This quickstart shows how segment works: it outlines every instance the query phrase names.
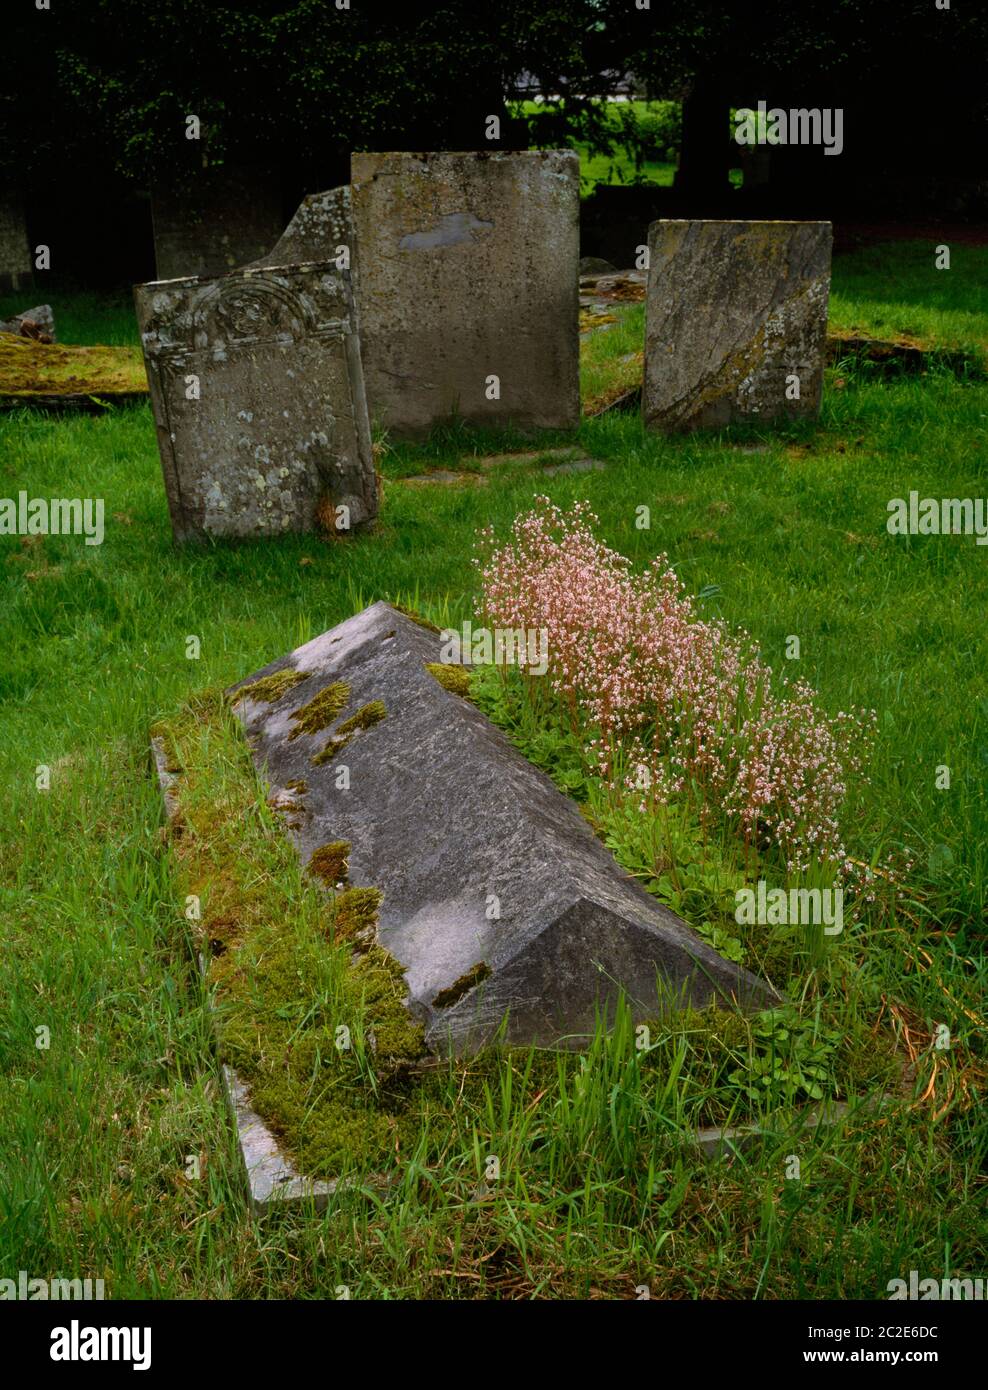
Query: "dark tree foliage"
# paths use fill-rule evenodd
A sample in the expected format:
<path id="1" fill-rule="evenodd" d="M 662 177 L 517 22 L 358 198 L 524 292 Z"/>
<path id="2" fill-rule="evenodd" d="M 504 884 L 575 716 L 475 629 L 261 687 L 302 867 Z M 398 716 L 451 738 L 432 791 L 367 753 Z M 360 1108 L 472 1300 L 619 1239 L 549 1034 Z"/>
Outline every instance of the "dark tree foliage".
<path id="1" fill-rule="evenodd" d="M 119 173 L 141 180 L 185 167 L 193 155 L 215 163 L 237 158 L 317 162 L 356 148 L 474 148 L 484 143 L 486 115 L 505 116 L 505 95 L 520 72 L 581 77 L 587 72 L 585 41 L 599 7 L 590 0 L 503 0 L 487 6 L 461 0 L 398 7 L 375 0 L 352 0 L 350 9 L 337 9 L 336 0 L 305 0 L 292 4 L 256 0 L 236 5 L 204 0 L 57 0 L 51 13 L 22 8 L 12 21 L 8 83 L 0 100 L 0 167 L 27 180 L 84 158 L 110 162 Z M 190 114 L 201 121 L 202 138 L 190 151 L 185 124 Z M 603 92 L 607 81 L 593 73 L 593 95 Z"/>
<path id="2" fill-rule="evenodd" d="M 457 0 L 396 5 L 393 0 L 353 0 L 342 10 L 335 0 L 245 0 L 52 0 L 48 11 L 24 1 L 4 17 L 5 76 L 0 98 L 0 176 L 31 186 L 77 172 L 81 160 L 91 172 L 139 181 L 187 169 L 192 161 L 265 160 L 318 172 L 358 148 L 475 148 L 484 144 L 485 116 L 502 116 L 502 145 L 528 143 L 529 136 L 505 118 L 505 101 L 523 72 L 560 98 L 532 122 L 532 139 L 545 146 L 580 138 L 602 148 L 614 133 L 603 126 L 598 98 L 610 89 L 615 75 L 632 72 L 648 96 L 681 97 L 721 111 L 764 98 L 804 105 L 846 105 L 858 133 L 847 149 L 884 167 L 904 151 L 938 152 L 947 164 L 966 164 L 968 142 L 984 169 L 988 8 L 974 0 L 955 0 L 947 11 L 931 0 L 835 0 L 823 5 L 763 0 L 756 4 L 690 0 L 650 0 L 646 10 L 633 0 Z M 184 138 L 189 114 L 200 117 L 202 140 Z M 633 151 L 637 133 L 630 118 L 624 135 Z"/>

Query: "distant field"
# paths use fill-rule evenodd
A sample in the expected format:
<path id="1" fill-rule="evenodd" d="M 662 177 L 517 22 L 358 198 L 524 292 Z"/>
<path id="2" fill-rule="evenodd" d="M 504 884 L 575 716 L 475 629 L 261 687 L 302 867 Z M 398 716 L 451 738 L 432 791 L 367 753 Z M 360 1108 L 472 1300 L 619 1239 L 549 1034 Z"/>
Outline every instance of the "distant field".
<path id="1" fill-rule="evenodd" d="M 678 103 L 634 101 L 609 104 L 607 108 L 608 123 L 614 133 L 611 147 L 604 152 L 592 151 L 587 143 L 575 143 L 581 162 L 581 192 L 585 197 L 599 184 L 624 184 L 647 182 L 662 186 L 672 186 L 678 161 L 675 147 L 678 142 Z M 637 166 L 627 150 L 620 146 L 618 137 L 623 121 L 634 118 L 639 125 L 650 120 L 658 127 L 654 143 L 654 153 Z M 549 105 L 531 101 L 517 104 L 516 109 L 528 118 L 545 117 Z"/>

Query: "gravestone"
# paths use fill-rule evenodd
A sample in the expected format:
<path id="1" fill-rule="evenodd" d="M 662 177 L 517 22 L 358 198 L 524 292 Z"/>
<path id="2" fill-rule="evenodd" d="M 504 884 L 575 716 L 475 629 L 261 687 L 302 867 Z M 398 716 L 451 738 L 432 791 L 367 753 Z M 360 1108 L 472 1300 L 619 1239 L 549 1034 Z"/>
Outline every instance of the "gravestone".
<path id="1" fill-rule="evenodd" d="M 33 271 L 23 203 L 13 194 L 4 194 L 0 199 L 0 293 L 19 293 L 30 288 L 33 281 Z"/>
<path id="2" fill-rule="evenodd" d="M 377 488 L 349 276 L 327 263 L 238 272 L 213 279 L 189 278 L 136 286 L 135 301 L 175 539 L 206 535 L 235 537 L 275 535 L 290 531 L 344 532 L 373 520 L 377 510 Z"/>
<path id="3" fill-rule="evenodd" d="M 355 269 L 355 246 L 350 207 L 350 187 L 345 185 L 334 189 L 310 195 L 304 199 L 277 243 L 268 253 L 244 268 L 252 269 L 299 264 L 313 261 L 334 263 L 341 259 L 341 249 L 347 248 L 349 263 L 337 267 L 350 270 L 356 294 Z"/>
<path id="4" fill-rule="evenodd" d="M 404 966 L 411 1012 L 424 1023 L 427 1042 L 435 1051 L 471 1052 L 491 1039 L 507 1015 L 506 1041 L 579 1046 L 593 1030 L 596 1010 L 611 1010 L 621 986 L 637 1018 L 656 1017 L 664 1008 L 736 1000 L 748 1006 L 767 1006 L 777 999 L 767 984 L 715 953 L 674 914 L 656 902 L 616 862 L 573 803 L 517 751 L 484 714 L 426 669 L 440 662 L 441 637 L 380 601 L 253 675 L 229 691 L 262 775 L 271 785 L 271 803 L 286 811 L 285 829 L 311 869 L 332 860 L 331 883 L 346 872 L 349 887 L 381 890 L 375 939 Z"/>
<path id="5" fill-rule="evenodd" d="M 271 171 L 245 166 L 213 166 L 181 180 L 156 183 L 150 190 L 157 279 L 217 276 L 258 258 L 274 243 L 284 227 L 280 181 Z"/>
<path id="6" fill-rule="evenodd" d="M 744 421 L 766 421 L 778 416 L 814 416 L 821 403 L 833 228 L 826 222 L 760 222 L 685 220 L 654 222 L 649 229 L 649 247 L 643 416 L 646 427 L 672 432 Z"/>
<path id="7" fill-rule="evenodd" d="M 579 420 L 578 275 L 579 252 L 579 165 L 576 153 L 487 151 L 464 153 L 354 153 L 351 163 L 352 212 L 359 262 L 357 294 L 363 358 L 371 416 L 397 435 L 415 436 L 454 414 L 474 424 L 551 428 L 575 427 Z"/>

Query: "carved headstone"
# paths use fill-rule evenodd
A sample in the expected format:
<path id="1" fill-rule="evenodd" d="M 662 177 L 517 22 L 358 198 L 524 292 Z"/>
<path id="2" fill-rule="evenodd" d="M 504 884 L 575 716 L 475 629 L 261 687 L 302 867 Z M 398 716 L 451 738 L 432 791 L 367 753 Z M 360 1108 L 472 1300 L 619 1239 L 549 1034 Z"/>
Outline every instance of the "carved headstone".
<path id="1" fill-rule="evenodd" d="M 286 827 L 306 864 L 331 857 L 353 887 L 381 890 L 376 939 L 405 967 L 410 1009 L 425 1025 L 427 1042 L 438 1051 L 471 1052 L 493 1037 L 504 1020 L 507 1041 L 579 1046 L 594 1029 L 595 1010 L 611 1010 L 620 987 L 638 1018 L 654 1017 L 672 1006 L 734 1000 L 763 1007 L 777 1000 L 769 985 L 716 954 L 677 917 L 647 894 L 617 863 L 572 803 L 472 703 L 447 689 L 427 667 L 440 662 L 441 638 L 385 603 L 377 603 L 232 688 L 233 707 L 246 728 L 256 764 L 272 788 L 272 801 L 287 810 Z"/>
<path id="2" fill-rule="evenodd" d="M 352 213 L 359 259 L 357 298 L 370 416 L 398 435 L 415 435 L 454 415 L 476 424 L 555 428 L 575 427 L 579 420 L 578 272 L 579 254 L 579 163 L 571 151 L 529 152 L 488 151 L 465 153 L 354 153 L 351 163 Z"/>
<path id="3" fill-rule="evenodd" d="M 377 514 L 377 489 L 349 277 L 330 264 L 318 264 L 236 273 L 210 280 L 182 279 L 136 286 L 135 299 L 175 539 L 206 535 L 240 537 L 319 529 L 329 532 L 362 526 Z"/>
<path id="4" fill-rule="evenodd" d="M 803 416 L 818 414 L 821 403 L 833 228 L 826 222 L 657 221 L 650 225 L 643 414 L 646 427 L 672 432 L 739 421 L 767 421 L 778 415 Z"/>

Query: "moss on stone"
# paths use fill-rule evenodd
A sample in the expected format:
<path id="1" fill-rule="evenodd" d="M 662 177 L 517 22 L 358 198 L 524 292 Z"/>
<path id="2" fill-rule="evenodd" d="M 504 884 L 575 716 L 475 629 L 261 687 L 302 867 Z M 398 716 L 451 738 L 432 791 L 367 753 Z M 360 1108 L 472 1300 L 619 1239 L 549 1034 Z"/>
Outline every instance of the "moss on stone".
<path id="1" fill-rule="evenodd" d="M 376 700 L 368 703 L 340 725 L 336 734 L 327 741 L 322 750 L 313 756 L 311 762 L 318 766 L 333 760 L 346 746 L 352 736 L 356 731 L 369 728 L 382 721 L 386 716 L 386 710 L 383 702 Z"/>
<path id="2" fill-rule="evenodd" d="M 348 736 L 357 731 L 369 728 L 382 721 L 386 716 L 386 710 L 382 701 L 376 700 L 364 705 L 352 716 L 343 722 L 339 727 L 337 733 L 341 736 Z"/>
<path id="3" fill-rule="evenodd" d="M 435 624 L 412 608 L 399 602 L 392 602 L 391 606 L 422 628 L 432 633 L 439 634 L 440 630 Z"/>
<path id="4" fill-rule="evenodd" d="M 308 791 L 308 785 L 303 779 L 292 779 L 286 785 L 286 789 L 293 792 L 298 796 L 306 795 Z"/>
<path id="5" fill-rule="evenodd" d="M 333 760 L 346 746 L 349 741 L 348 738 L 331 737 L 319 752 L 313 755 L 310 761 L 317 767 Z"/>
<path id="6" fill-rule="evenodd" d="M 470 699 L 470 672 L 461 665 L 441 663 L 425 663 L 425 668 L 441 686 L 452 693 L 466 699 Z"/>
<path id="7" fill-rule="evenodd" d="M 329 886 L 334 887 L 339 883 L 346 883 L 348 867 L 348 860 L 351 848 L 349 842 L 338 841 L 321 846 L 314 851 L 309 861 L 308 867 L 310 872 Z"/>
<path id="8" fill-rule="evenodd" d="M 234 702 L 244 697 L 260 702 L 273 703 L 306 679 L 310 673 L 300 671 L 287 667 L 261 678 L 241 688 L 233 697 Z"/>
<path id="9" fill-rule="evenodd" d="M 22 396 L 28 399 L 33 396 L 147 394 L 148 384 L 140 347 L 128 346 L 82 346 L 45 342 L 4 332 L 0 336 L 0 395 Z"/>
<path id="10" fill-rule="evenodd" d="M 401 964 L 380 945 L 375 944 L 354 960 L 352 967 L 354 978 L 364 985 L 376 1064 L 381 1071 L 393 1075 L 426 1055 L 423 1027 L 413 1020 L 406 1007 L 407 988 Z"/>
<path id="11" fill-rule="evenodd" d="M 157 743 L 159 752 L 164 764 L 164 770 L 169 774 L 179 774 L 182 770 L 178 757 L 173 736 L 167 724 L 163 722 L 157 722 L 151 726 L 150 733 L 152 742 Z"/>
<path id="12" fill-rule="evenodd" d="M 328 727 L 345 708 L 350 698 L 350 687 L 346 682 L 338 681 L 327 686 L 305 705 L 293 712 L 291 717 L 296 726 L 289 735 L 289 740 L 294 739 L 303 734 L 315 734 Z"/>
<path id="13" fill-rule="evenodd" d="M 476 986 L 488 978 L 492 973 L 489 965 L 481 960 L 468 971 L 449 986 L 436 994 L 432 1001 L 433 1008 L 444 1009 L 450 1007 L 457 1002 Z"/>
<path id="14" fill-rule="evenodd" d="M 342 940 L 351 942 L 376 929 L 378 910 L 383 896 L 380 889 L 370 887 L 350 887 L 336 894 L 333 905 L 332 920 L 332 935 L 334 940 Z"/>
<path id="15" fill-rule="evenodd" d="M 202 901 L 202 921 L 193 925 L 197 947 L 206 958 L 215 999 L 220 1055 L 248 1085 L 251 1102 L 300 1172 L 319 1179 L 388 1169 L 414 1150 L 421 1133 L 423 1096 L 433 1079 L 410 1080 L 410 1065 L 426 1054 L 423 1031 L 406 1009 L 407 990 L 401 965 L 374 940 L 380 893 L 376 888 L 347 888 L 328 903 L 319 879 L 300 872 L 297 854 L 269 811 L 241 727 L 218 691 L 192 701 L 156 731 L 174 747 L 183 770 L 175 785 L 184 826 L 181 837 L 172 837 L 178 903 L 193 893 Z M 314 859 L 331 876 L 339 873 L 347 846 L 339 842 L 321 847 Z"/>

